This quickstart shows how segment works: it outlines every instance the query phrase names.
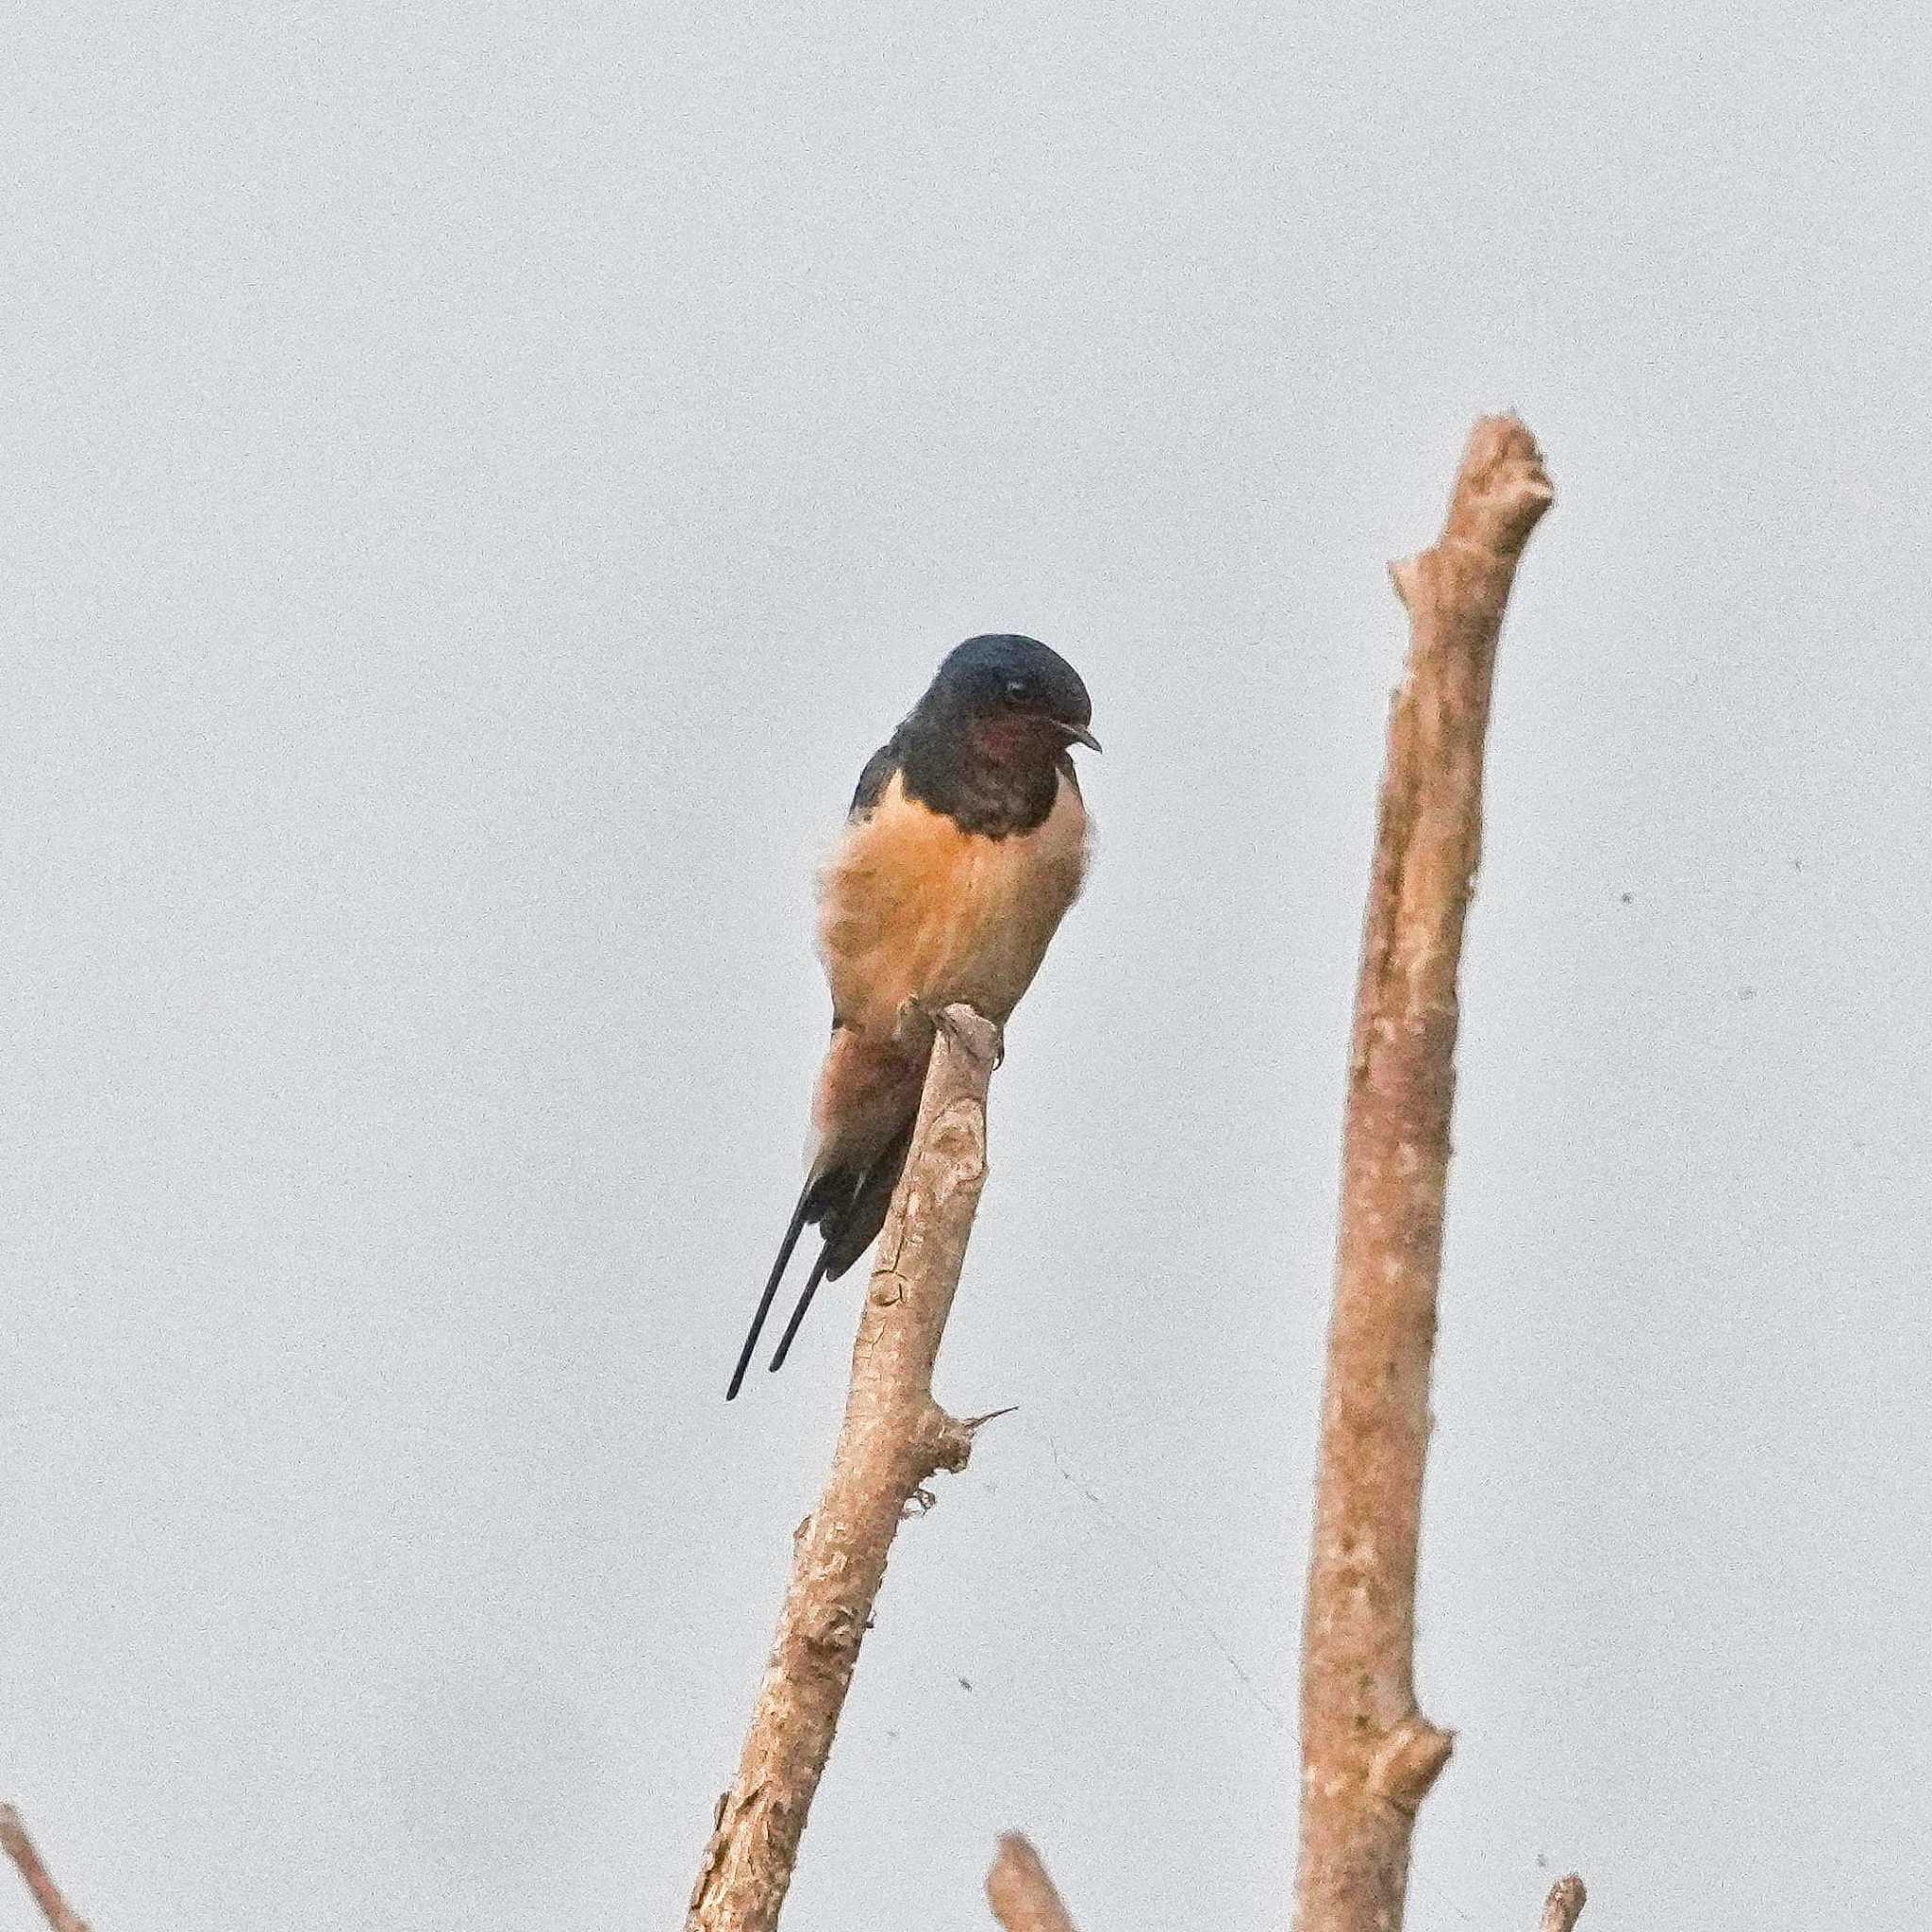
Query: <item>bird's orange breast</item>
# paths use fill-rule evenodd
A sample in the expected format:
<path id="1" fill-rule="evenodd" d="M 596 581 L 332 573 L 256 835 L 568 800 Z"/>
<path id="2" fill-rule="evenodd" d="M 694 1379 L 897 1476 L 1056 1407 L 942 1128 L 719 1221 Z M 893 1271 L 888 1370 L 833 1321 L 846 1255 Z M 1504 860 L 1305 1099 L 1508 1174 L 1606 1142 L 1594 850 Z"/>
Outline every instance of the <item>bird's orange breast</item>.
<path id="1" fill-rule="evenodd" d="M 1088 821 L 1077 785 L 1062 774 L 1052 811 L 1035 830 L 996 839 L 966 832 L 956 822 L 906 795 L 902 775 L 894 774 L 870 816 L 851 826 L 823 877 L 822 946 L 839 1022 L 871 1034 L 891 1033 L 905 1000 L 916 998 L 935 1005 L 962 1000 L 1003 1024 L 1030 983 L 1058 924 L 1079 891 L 1087 859 Z"/>

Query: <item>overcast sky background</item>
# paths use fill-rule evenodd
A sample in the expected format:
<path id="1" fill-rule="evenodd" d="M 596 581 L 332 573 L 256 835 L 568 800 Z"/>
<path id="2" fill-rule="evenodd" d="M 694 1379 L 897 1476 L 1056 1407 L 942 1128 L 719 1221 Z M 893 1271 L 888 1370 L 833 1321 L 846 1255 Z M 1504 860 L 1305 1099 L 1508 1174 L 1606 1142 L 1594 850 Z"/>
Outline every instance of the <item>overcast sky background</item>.
<path id="1" fill-rule="evenodd" d="M 1404 636 L 1383 565 L 1430 540 L 1472 416 L 1513 403 L 1541 436 L 1559 493 L 1521 576 L 1499 670 L 1487 860 L 1473 922 L 1423 1585 L 1422 1694 L 1460 1742 L 1419 1829 L 1412 1928 L 1526 1927 L 1557 1871 L 1587 1874 L 1595 1932 L 1901 1924 L 1932 1888 L 1928 1000 L 1932 35 L 1919 0 L 1775 10 L 1707 3 L 1334 8 L 1119 5 L 112 8 L 24 8 L 5 68 L 4 534 L 4 1326 L 0 1391 L 0 1785 L 102 1932 L 673 1926 L 736 1757 L 791 1550 L 835 1435 L 858 1292 L 828 1291 L 789 1369 L 727 1409 L 721 1388 L 792 1193 L 826 999 L 809 947 L 810 881 L 864 758 L 961 636 L 1020 628 L 1066 652 L 1094 692 L 1099 863 L 1011 1034 L 994 1098 L 993 1171 L 939 1382 L 958 1411 L 1020 1405 L 901 1541 L 796 1879 L 789 1932 L 975 1928 L 995 1832 L 1024 1825 L 1092 1929 L 1281 1926 L 1291 1856 L 1293 1688 L 1349 1005 L 1385 715 Z M 38 1924 L 8 1878 L 0 1932 Z"/>

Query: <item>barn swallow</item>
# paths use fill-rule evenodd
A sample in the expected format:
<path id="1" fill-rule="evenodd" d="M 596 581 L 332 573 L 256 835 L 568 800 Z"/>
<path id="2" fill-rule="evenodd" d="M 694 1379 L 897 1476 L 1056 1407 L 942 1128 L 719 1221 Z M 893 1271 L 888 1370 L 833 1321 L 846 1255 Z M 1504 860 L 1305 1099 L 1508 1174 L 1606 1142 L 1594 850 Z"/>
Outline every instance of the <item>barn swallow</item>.
<path id="1" fill-rule="evenodd" d="M 831 1041 L 816 1088 L 807 1175 L 726 1391 L 734 1399 L 803 1228 L 815 1224 L 824 1243 L 770 1366 L 778 1369 L 821 1282 L 844 1274 L 876 1237 L 907 1157 L 931 1045 L 930 1013 L 960 1001 L 1003 1026 L 1037 973 L 1054 931 L 1081 889 L 1090 827 L 1069 747 L 1076 742 L 1096 750 L 1089 693 L 1074 669 L 1046 645 L 1024 636 L 991 635 L 972 638 L 947 654 L 926 692 L 861 772 L 842 838 L 821 880 L 820 948 L 834 1003 Z"/>

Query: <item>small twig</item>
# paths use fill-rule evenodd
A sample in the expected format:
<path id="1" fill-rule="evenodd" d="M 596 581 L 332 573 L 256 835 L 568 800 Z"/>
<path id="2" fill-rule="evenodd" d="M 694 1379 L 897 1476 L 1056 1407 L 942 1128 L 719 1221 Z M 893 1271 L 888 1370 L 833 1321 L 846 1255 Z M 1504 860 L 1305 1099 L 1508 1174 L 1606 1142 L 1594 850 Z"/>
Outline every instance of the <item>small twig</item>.
<path id="1" fill-rule="evenodd" d="M 1573 1932 L 1587 1901 L 1587 1889 L 1579 1875 L 1572 1874 L 1558 1880 L 1552 1889 L 1545 1903 L 1539 1932 Z"/>
<path id="2" fill-rule="evenodd" d="M 14 1806 L 0 1804 L 0 1845 L 16 1867 L 53 1932 L 89 1932 L 85 1922 L 70 1907 L 42 1860 Z"/>
<path id="3" fill-rule="evenodd" d="M 1302 1685 L 1303 1790 L 1296 1914 L 1297 1932 L 1392 1932 L 1401 1925 L 1414 1813 L 1450 1754 L 1453 1739 L 1419 1712 L 1413 1688 L 1414 1599 L 1454 1081 L 1461 934 L 1479 854 L 1483 758 L 1496 642 L 1517 562 L 1553 494 L 1531 433 L 1513 418 L 1485 418 L 1474 428 L 1438 545 L 1392 573 L 1413 629 L 1407 674 L 1392 708 L 1349 1069 L 1337 1282 L 1322 1424 L 1315 1532 L 1307 1603 Z"/>
<path id="4" fill-rule="evenodd" d="M 1000 1047 L 999 1028 L 965 1006 L 954 1006 L 939 1024 L 909 1157 L 886 1223 L 857 1341 L 844 1421 L 824 1500 L 796 1538 L 791 1581 L 736 1781 L 720 1805 L 686 1923 L 686 1932 L 772 1932 L 788 1890 L 808 1809 L 824 1767 L 898 1523 L 931 1474 L 965 1468 L 975 1424 L 950 1417 L 932 1399 L 931 1374 L 958 1279 L 986 1170 L 986 1099 Z"/>
<path id="5" fill-rule="evenodd" d="M 998 1854 L 989 1873 L 986 1888 L 992 1913 L 1005 1932 L 1074 1932 L 1074 1924 L 1052 1881 L 1030 1840 L 1021 1833 L 1007 1833 L 1000 1838 Z"/>

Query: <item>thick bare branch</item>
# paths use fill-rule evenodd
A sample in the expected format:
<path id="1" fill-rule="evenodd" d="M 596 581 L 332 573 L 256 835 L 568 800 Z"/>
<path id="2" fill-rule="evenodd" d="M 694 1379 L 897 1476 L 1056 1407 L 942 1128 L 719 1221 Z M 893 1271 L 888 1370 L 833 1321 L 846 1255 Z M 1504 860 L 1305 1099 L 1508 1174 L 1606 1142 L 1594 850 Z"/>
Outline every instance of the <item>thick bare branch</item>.
<path id="1" fill-rule="evenodd" d="M 1474 428 L 1438 545 L 1392 572 L 1413 626 L 1408 669 L 1392 708 L 1349 1070 L 1337 1285 L 1322 1424 L 1316 1521 L 1306 1615 L 1301 1711 L 1304 1781 L 1297 1895 L 1297 1932 L 1392 1932 L 1401 1923 L 1414 1813 L 1450 1754 L 1453 1739 L 1420 1714 L 1413 1691 L 1414 1595 L 1452 1102 L 1461 932 L 1479 855 L 1483 757 L 1496 641 L 1518 559 L 1553 493 L 1530 432 L 1513 418 L 1485 418 Z"/>
<path id="2" fill-rule="evenodd" d="M 686 1932 L 772 1932 L 789 1887 L 807 1814 L 821 1777 L 899 1522 L 931 1474 L 964 1469 L 975 1425 L 944 1414 L 930 1393 L 933 1366 L 955 1294 L 986 1170 L 986 1098 L 999 1049 L 999 1029 L 967 1007 L 954 1006 L 941 1015 L 910 1154 L 883 1232 L 855 1349 L 850 1391 L 831 1475 L 819 1508 L 801 1527 L 774 1647 L 762 1683 L 736 1783 L 722 1799 L 686 1923 Z"/>
<path id="3" fill-rule="evenodd" d="M 1587 1901 L 1587 1890 L 1579 1875 L 1572 1874 L 1558 1880 L 1548 1894 L 1540 1924 L 1540 1932 L 1573 1932 Z"/>
<path id="4" fill-rule="evenodd" d="M 42 1860 L 14 1806 L 0 1804 L 0 1846 L 17 1868 L 40 1909 L 53 1932 L 89 1932 L 86 1924 L 67 1903 Z"/>
<path id="5" fill-rule="evenodd" d="M 1052 1880 L 1028 1838 L 1016 1832 L 1001 1836 L 998 1854 L 987 1878 L 988 1898 L 993 1914 L 1004 1932 L 1074 1932 L 1074 1924 Z"/>

